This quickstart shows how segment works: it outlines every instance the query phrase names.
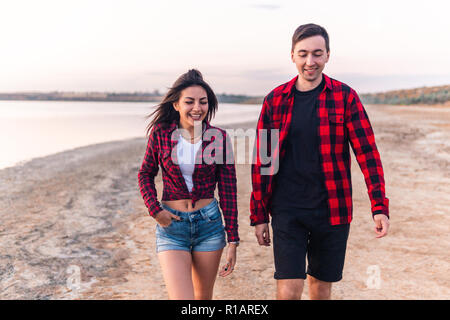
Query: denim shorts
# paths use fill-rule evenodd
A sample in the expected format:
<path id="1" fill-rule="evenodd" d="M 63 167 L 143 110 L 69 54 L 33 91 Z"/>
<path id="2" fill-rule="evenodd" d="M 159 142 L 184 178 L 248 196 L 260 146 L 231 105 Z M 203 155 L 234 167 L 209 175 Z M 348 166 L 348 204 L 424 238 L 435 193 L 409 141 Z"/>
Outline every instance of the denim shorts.
<path id="1" fill-rule="evenodd" d="M 162 208 L 180 217 L 181 221 L 173 220 L 169 226 L 163 227 L 158 224 L 156 226 L 156 251 L 159 252 L 169 250 L 200 251 L 214 251 L 222 249 L 226 246 L 224 226 L 223 227 L 222 216 L 216 198 L 211 203 L 198 210 L 190 212 L 178 211 L 162 204 Z"/>

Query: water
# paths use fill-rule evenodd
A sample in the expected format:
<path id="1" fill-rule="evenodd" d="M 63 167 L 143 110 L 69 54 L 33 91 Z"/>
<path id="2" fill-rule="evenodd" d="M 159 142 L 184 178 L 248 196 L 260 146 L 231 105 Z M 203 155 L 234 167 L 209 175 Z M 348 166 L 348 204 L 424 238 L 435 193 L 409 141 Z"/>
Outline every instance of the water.
<path id="1" fill-rule="evenodd" d="M 29 101 L 0 101 L 0 169 L 14 165 L 35 158 L 74 148 L 102 142 L 113 141 L 145 136 L 145 130 L 148 123 L 146 117 L 152 110 L 152 103 L 101 102 Z M 220 104 L 218 112 L 212 122 L 213 125 L 221 125 L 242 122 L 255 121 L 259 115 L 261 105 Z"/>

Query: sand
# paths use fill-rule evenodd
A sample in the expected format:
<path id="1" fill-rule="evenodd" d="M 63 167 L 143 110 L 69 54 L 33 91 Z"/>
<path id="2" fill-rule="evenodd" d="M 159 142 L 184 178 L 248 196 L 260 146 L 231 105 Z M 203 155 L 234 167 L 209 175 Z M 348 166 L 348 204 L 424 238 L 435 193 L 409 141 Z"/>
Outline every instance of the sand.
<path id="1" fill-rule="evenodd" d="M 137 174 L 145 151 L 146 139 L 141 138 L 88 146 L 33 160 L 20 166 L 0 170 L 0 299 L 168 299 L 155 250 L 155 221 L 148 215 L 138 189 Z M 375 239 L 366 186 L 357 163 L 352 159 L 354 215 L 349 238 L 343 280 L 333 285 L 332 299 L 450 299 L 450 236 L 450 108 L 423 106 L 366 106 L 374 129 L 385 172 L 387 196 L 390 200 L 391 228 L 387 238 Z M 239 220 L 241 243 L 238 249 L 238 260 L 234 273 L 228 277 L 217 279 L 214 294 L 214 299 L 275 299 L 275 285 L 272 247 L 259 247 L 249 223 L 250 165 L 238 164 L 237 168 L 238 180 Z M 162 189 L 161 179 L 158 175 L 157 182 L 159 195 Z M 302 298 L 308 299 L 307 285 Z M 253 127 L 255 123 L 247 123 L 243 128 Z"/>

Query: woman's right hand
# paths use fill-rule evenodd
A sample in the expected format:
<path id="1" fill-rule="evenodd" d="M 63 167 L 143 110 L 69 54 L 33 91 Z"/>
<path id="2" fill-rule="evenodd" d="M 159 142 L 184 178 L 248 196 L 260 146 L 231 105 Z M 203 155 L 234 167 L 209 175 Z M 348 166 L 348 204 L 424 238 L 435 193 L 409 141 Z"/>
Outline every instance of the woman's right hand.
<path id="1" fill-rule="evenodd" d="M 180 221 L 181 219 L 180 217 L 164 209 L 162 211 L 158 212 L 155 218 L 158 223 L 163 227 L 167 227 L 171 224 L 173 219 L 176 220 Z"/>

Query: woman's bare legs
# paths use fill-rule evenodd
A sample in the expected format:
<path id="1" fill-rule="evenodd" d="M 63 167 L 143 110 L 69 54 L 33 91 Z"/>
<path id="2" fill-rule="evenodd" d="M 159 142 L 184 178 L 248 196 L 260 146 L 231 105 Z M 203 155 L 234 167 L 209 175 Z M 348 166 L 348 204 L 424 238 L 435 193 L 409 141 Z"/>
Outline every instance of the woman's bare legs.
<path id="1" fill-rule="evenodd" d="M 202 252 L 194 251 L 191 253 L 187 251 L 175 250 L 161 251 L 158 255 L 168 293 L 170 299 L 179 300 L 208 300 L 212 299 L 214 285 L 218 270 L 223 249 L 209 252 Z"/>
<path id="2" fill-rule="evenodd" d="M 190 252 L 181 250 L 166 250 L 158 253 L 158 256 L 163 274 L 164 280 L 168 291 L 169 299 L 176 300 L 194 300 L 194 291 L 191 273 L 192 261 L 192 257 Z"/>
<path id="3" fill-rule="evenodd" d="M 211 300 L 213 295 L 213 289 L 214 285 L 217 275 L 221 257 L 223 249 L 208 252 L 192 251 L 192 279 L 194 290 L 194 295 L 196 300 Z"/>

